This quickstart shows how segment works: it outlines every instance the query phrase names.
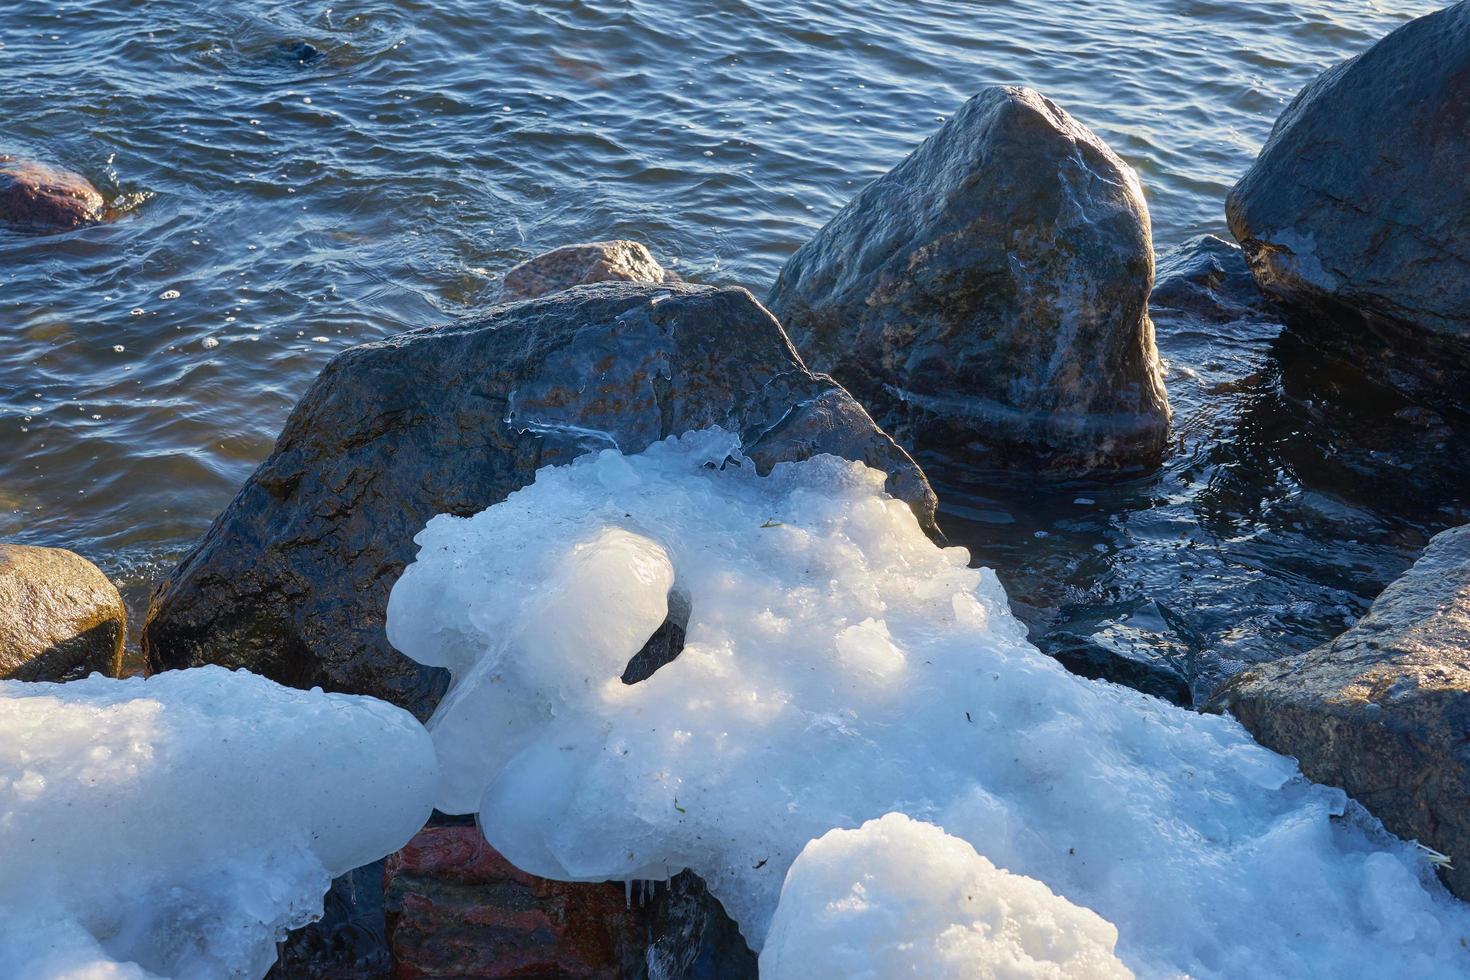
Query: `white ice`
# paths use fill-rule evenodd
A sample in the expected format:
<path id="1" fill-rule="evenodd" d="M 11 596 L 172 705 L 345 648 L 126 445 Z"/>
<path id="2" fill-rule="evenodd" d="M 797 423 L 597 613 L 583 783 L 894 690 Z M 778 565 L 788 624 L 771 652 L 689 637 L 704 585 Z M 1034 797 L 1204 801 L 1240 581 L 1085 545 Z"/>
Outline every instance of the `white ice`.
<path id="1" fill-rule="evenodd" d="M 854 830 L 833 830 L 806 845 L 788 873 L 760 961 L 761 980 L 810 980 L 814 977 L 883 980 L 902 977 L 927 977 L 936 980 L 1124 980 L 1133 976 L 1113 955 L 1118 931 L 1092 911 L 1073 905 L 1037 881 L 1000 870 L 965 842 L 932 825 L 894 812 Z"/>
<path id="2" fill-rule="evenodd" d="M 7 980 L 262 977 L 274 960 L 277 937 L 321 914 L 321 899 L 332 878 L 399 848 L 422 826 L 430 812 L 438 772 L 431 741 L 413 716 L 374 699 L 288 689 L 249 673 L 206 667 L 125 680 L 93 677 L 64 684 L 0 682 L 0 978 Z"/>
<path id="3" fill-rule="evenodd" d="M 472 518 L 436 517 L 417 538 L 422 550 L 391 593 L 389 639 L 410 657 L 450 668 L 454 682 L 430 725 L 444 770 L 438 806 L 452 812 L 478 811 L 488 840 L 527 872 L 569 880 L 656 878 L 688 866 L 702 876 L 760 950 L 788 868 L 809 840 L 896 811 L 941 826 L 1011 873 L 1032 878 L 1116 925 L 1121 960 L 1144 977 L 1464 976 L 1470 965 L 1470 913 L 1440 889 L 1414 848 L 1388 836 L 1337 790 L 1304 782 L 1292 761 L 1259 747 L 1234 720 L 1189 712 L 1118 686 L 1078 679 L 1032 647 L 991 571 L 968 568 L 964 549 L 935 547 L 903 504 L 884 496 L 882 474 L 828 456 L 778 468 L 766 479 L 734 461 L 735 438 L 714 430 L 659 444 L 632 458 L 609 451 L 539 473 L 534 484 Z M 684 652 L 646 680 L 630 686 L 618 679 L 629 659 L 664 620 L 671 590 L 691 609 Z"/>

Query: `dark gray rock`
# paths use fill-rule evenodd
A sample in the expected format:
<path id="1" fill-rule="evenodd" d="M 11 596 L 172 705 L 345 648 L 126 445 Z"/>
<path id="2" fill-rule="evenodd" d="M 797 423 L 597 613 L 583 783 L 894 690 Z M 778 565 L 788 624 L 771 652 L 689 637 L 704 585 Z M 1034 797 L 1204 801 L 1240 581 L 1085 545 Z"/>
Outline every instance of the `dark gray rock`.
<path id="1" fill-rule="evenodd" d="M 95 671 L 116 677 L 120 669 L 126 628 L 126 609 L 116 587 L 93 563 L 67 550 L 0 543 L 0 679 L 59 682 L 83 677 Z"/>
<path id="2" fill-rule="evenodd" d="M 19 230 L 44 233 L 69 230 L 97 223 L 105 217 L 105 202 L 101 194 L 82 176 L 36 162 L 3 157 L 0 161 L 0 223 Z"/>
<path id="3" fill-rule="evenodd" d="M 509 302 L 535 298 L 577 285 L 609 281 L 621 281 L 656 284 L 680 280 L 677 275 L 664 269 L 641 243 L 627 240 L 612 240 L 600 242 L 562 246 L 519 263 L 507 272 L 503 280 L 500 301 Z"/>
<path id="4" fill-rule="evenodd" d="M 1146 304 L 1154 275 L 1149 218 L 1136 175 L 1103 142 L 1045 97 L 1031 90 L 994 87 L 979 93 L 898 166 L 868 186 L 786 262 L 768 303 L 813 369 L 832 373 L 899 439 L 920 446 L 966 445 L 999 458 L 1080 470 L 1129 466 L 1154 459 L 1166 441 L 1169 413 Z"/>
<path id="5" fill-rule="evenodd" d="M 213 662 L 250 669 L 285 684 L 376 695 L 427 718 L 446 686 L 445 672 L 412 662 L 390 648 L 383 633 L 390 585 L 416 553 L 411 539 L 435 513 L 474 514 L 530 482 L 539 466 L 567 462 L 584 451 L 614 447 L 634 453 L 667 436 L 719 424 L 737 433 L 758 470 L 823 449 L 865 461 L 889 472 L 889 486 L 932 529 L 936 499 L 918 467 L 831 379 L 807 371 L 774 318 L 742 289 L 610 283 L 577 287 L 537 300 L 499 306 L 465 322 L 419 330 L 345 351 L 328 365 L 291 414 L 272 454 L 152 598 L 142 643 L 151 671 Z"/>
<path id="6" fill-rule="evenodd" d="M 1447 885 L 1461 898 L 1470 899 L 1470 528 L 1470 524 L 1435 535 L 1417 563 L 1379 596 L 1366 616 L 1331 643 L 1291 658 L 1250 668 L 1222 686 L 1209 706 L 1231 712 L 1266 746 L 1297 758 L 1309 779 L 1342 787 L 1400 837 L 1413 838 L 1454 858 L 1455 870 L 1441 869 Z"/>
<path id="7" fill-rule="evenodd" d="M 1296 312 L 1295 325 L 1369 356 L 1405 384 L 1455 389 L 1470 379 L 1470 2 L 1461 2 L 1409 23 L 1358 56 L 1329 69 L 1302 90 L 1279 119 L 1254 165 L 1231 191 L 1226 208 L 1231 231 L 1243 247 L 1262 291 Z"/>
<path id="8" fill-rule="evenodd" d="M 1276 319 L 1279 314 L 1257 287 L 1243 252 L 1238 245 L 1213 235 L 1201 235 L 1160 254 L 1155 285 L 1149 300 L 1155 320 L 1163 313 L 1184 315 L 1198 322 L 1225 323 L 1248 319 Z"/>

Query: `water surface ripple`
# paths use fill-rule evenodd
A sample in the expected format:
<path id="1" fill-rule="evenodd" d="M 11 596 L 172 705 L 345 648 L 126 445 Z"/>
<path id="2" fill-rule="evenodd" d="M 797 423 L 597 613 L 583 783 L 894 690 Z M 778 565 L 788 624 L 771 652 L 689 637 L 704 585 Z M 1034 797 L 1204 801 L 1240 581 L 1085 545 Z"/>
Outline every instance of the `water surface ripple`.
<path id="1" fill-rule="evenodd" d="M 990 82 L 1034 85 L 1093 127 L 1141 173 L 1161 247 L 1222 227 L 1221 202 L 1287 100 L 1315 73 L 1433 5 L 1302 0 L 916 0 L 879 4 L 849 0 L 357 0 L 12 0 L 0 9 L 0 150 L 71 166 L 96 182 L 128 214 L 111 225 L 45 238 L 0 233 L 0 537 L 76 548 L 123 582 L 136 614 L 149 582 L 182 554 L 268 450 L 290 406 L 329 357 L 346 346 L 475 310 L 495 294 L 497 275 L 521 257 L 566 241 L 623 236 L 641 239 L 688 278 L 764 290 L 782 261 L 862 185 L 895 163 L 969 95 Z"/>

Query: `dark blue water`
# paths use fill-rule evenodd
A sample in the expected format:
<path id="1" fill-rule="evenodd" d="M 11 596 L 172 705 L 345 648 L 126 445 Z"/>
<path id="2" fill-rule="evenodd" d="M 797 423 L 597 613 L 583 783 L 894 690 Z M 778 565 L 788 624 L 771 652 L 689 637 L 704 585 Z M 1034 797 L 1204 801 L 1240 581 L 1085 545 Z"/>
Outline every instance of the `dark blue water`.
<path id="1" fill-rule="evenodd" d="M 85 173 L 126 213 L 113 224 L 44 239 L 0 232 L 0 536 L 79 549 L 123 582 L 136 611 L 150 581 L 183 553 L 267 451 L 290 406 L 329 357 L 343 347 L 476 309 L 494 296 L 498 274 L 522 257 L 569 240 L 636 237 L 687 278 L 765 290 L 782 261 L 862 185 L 895 162 L 985 83 L 1027 83 L 1050 95 L 1106 138 L 1142 175 L 1161 248 L 1223 226 L 1221 202 L 1287 100 L 1316 72 L 1434 5 L 1293 0 L 1006 0 L 1002 2 L 740 2 L 736 0 L 363 0 L 354 3 L 197 0 L 12 0 L 0 7 L 0 151 L 41 158 Z M 1097 608 L 1167 590 L 1181 606 L 1208 601 L 1253 637 L 1282 628 L 1298 643 L 1337 631 L 1445 516 L 1439 503 L 1412 514 L 1304 500 L 1314 492 L 1297 474 L 1268 461 L 1247 476 L 1245 496 L 1212 519 L 1219 479 L 1210 446 L 1241 439 L 1243 407 L 1207 388 L 1273 364 L 1270 326 L 1167 343 L 1182 455 L 1164 474 L 1120 490 L 1011 496 L 998 476 L 943 472 L 951 523 L 1050 624 L 1069 602 Z M 1179 542 L 1199 538 L 1208 547 L 1301 522 L 1278 507 L 1345 507 L 1371 554 L 1343 553 L 1341 577 L 1322 572 L 1325 531 L 1269 543 L 1216 569 L 1224 596 L 1186 596 L 1166 574 Z M 1306 587 L 1279 568 L 1306 546 L 1318 555 Z"/>

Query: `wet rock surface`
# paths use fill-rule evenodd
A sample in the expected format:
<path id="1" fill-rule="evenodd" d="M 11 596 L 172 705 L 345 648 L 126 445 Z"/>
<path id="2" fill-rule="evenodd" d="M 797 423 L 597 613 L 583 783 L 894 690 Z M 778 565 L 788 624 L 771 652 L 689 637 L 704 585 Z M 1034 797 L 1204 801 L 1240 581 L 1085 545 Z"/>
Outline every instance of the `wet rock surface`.
<path id="1" fill-rule="evenodd" d="M 834 374 L 892 433 L 919 446 L 964 447 L 1004 462 L 1020 458 L 1074 471 L 1135 466 L 1159 455 L 1170 420 L 1147 305 L 1154 264 L 1147 209 L 1135 174 L 1104 143 L 1050 100 L 1032 90 L 994 87 L 977 94 L 904 161 L 867 187 L 786 262 L 768 300 L 812 368 Z"/>
<path id="2" fill-rule="evenodd" d="M 83 677 L 95 671 L 115 677 L 120 667 L 126 631 L 126 612 L 117 588 L 95 565 L 75 553 L 59 549 L 0 543 L 0 679 L 31 681 L 64 681 Z"/>
<path id="3" fill-rule="evenodd" d="M 1329 69 L 1303 89 L 1279 119 L 1257 160 L 1226 199 L 1231 231 L 1244 248 L 1261 289 L 1294 311 L 1294 323 L 1332 346 L 1353 351 L 1403 388 L 1427 383 L 1465 403 L 1463 385 L 1470 376 L 1470 183 L 1464 179 L 1470 148 L 1470 3 L 1461 2 L 1409 23 L 1358 56 Z"/>
<path id="4" fill-rule="evenodd" d="M 1437 534 L 1411 569 L 1380 594 L 1368 614 L 1335 640 L 1309 652 L 1253 668 L 1230 680 L 1210 703 L 1236 716 L 1263 744 L 1298 759 L 1305 774 L 1315 781 L 1342 787 L 1400 837 L 1413 838 L 1454 858 L 1454 869 L 1441 869 L 1447 885 L 1462 898 L 1470 897 L 1470 627 L 1470 525 Z"/>
<path id="5" fill-rule="evenodd" d="M 968 461 L 956 453 L 920 452 L 919 459 L 940 495 L 940 522 L 952 543 L 969 546 L 975 561 L 995 568 L 1037 645 L 1082 674 L 1110 679 L 1174 700 L 1183 700 L 1179 677 L 1198 703 L 1235 671 L 1316 648 L 1339 634 L 1367 610 L 1374 597 L 1405 570 L 1434 533 L 1470 521 L 1470 419 L 1444 406 L 1428 405 L 1387 382 L 1370 366 L 1283 328 L 1279 312 L 1251 296 L 1241 253 L 1215 240 L 1190 242 L 1160 256 L 1161 291 L 1152 310 L 1174 407 L 1174 442 L 1157 472 L 1117 479 L 1077 478 L 1044 480 Z"/>
<path id="6" fill-rule="evenodd" d="M 42 233 L 69 230 L 100 222 L 105 216 L 105 202 L 101 194 L 83 176 L 34 161 L 0 158 L 0 224 L 25 232 Z"/>
<path id="7" fill-rule="evenodd" d="M 519 871 L 486 843 L 476 826 L 463 824 L 428 827 L 387 861 L 385 873 L 387 932 L 394 978 L 461 977 L 536 977 L 673 980 L 745 980 L 756 976 L 755 960 L 733 923 L 697 879 L 685 872 L 668 883 L 567 883 L 538 878 Z"/>
<path id="8" fill-rule="evenodd" d="M 389 588 L 416 551 L 411 538 L 437 513 L 474 514 L 531 481 L 536 468 L 609 447 L 632 453 L 672 434 L 719 424 L 737 433 L 758 469 L 823 448 L 884 466 L 891 490 L 932 527 L 935 498 L 918 467 L 829 379 L 804 368 L 776 321 L 743 289 L 599 283 L 492 310 L 474 318 L 349 349 L 330 363 L 293 411 L 273 451 L 194 549 L 155 591 L 141 640 L 150 670 L 214 663 L 250 669 L 285 684 L 376 695 L 427 718 L 446 687 L 444 672 L 413 663 L 388 646 L 383 629 Z"/>
<path id="9" fill-rule="evenodd" d="M 644 245 L 627 239 L 562 246 L 517 264 L 505 274 L 499 301 L 510 302 L 540 297 L 572 286 L 610 281 L 621 281 L 656 284 L 677 281 L 679 277 L 661 266 Z"/>

